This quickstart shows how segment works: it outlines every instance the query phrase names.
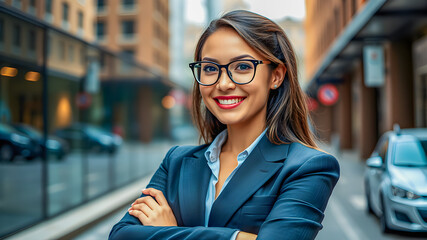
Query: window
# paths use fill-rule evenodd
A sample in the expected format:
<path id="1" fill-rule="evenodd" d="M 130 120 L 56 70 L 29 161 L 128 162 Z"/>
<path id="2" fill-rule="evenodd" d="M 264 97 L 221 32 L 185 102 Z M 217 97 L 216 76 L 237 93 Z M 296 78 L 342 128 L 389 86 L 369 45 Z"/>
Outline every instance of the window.
<path id="1" fill-rule="evenodd" d="M 18 47 L 22 46 L 21 45 L 21 26 L 20 26 L 16 24 L 15 24 L 14 28 L 13 41 L 13 46 Z"/>
<path id="2" fill-rule="evenodd" d="M 50 13 L 51 15 L 52 11 L 52 0 L 45 0 L 45 9 L 46 13 Z"/>
<path id="3" fill-rule="evenodd" d="M 62 18 L 64 22 L 68 22 L 69 7 L 68 3 L 63 3 L 63 18 Z"/>
<path id="4" fill-rule="evenodd" d="M 30 30 L 29 33 L 28 41 L 28 45 L 29 51 L 34 52 L 36 49 L 36 34 L 35 30 Z"/>
<path id="5" fill-rule="evenodd" d="M 395 153 L 393 163 L 398 166 L 417 167 L 422 167 L 427 166 L 427 163 L 426 154 L 420 141 L 408 141 L 404 142 L 397 142 L 395 145 Z"/>
<path id="6" fill-rule="evenodd" d="M 132 59 L 134 58 L 135 51 L 132 49 L 127 49 L 122 51 L 123 55 L 127 58 Z"/>
<path id="7" fill-rule="evenodd" d="M 61 60 L 65 60 L 65 43 L 62 39 L 59 43 L 59 59 Z"/>
<path id="8" fill-rule="evenodd" d="M 387 156 L 388 144 L 389 142 L 387 138 L 385 138 L 381 143 L 380 147 L 378 151 L 379 156 L 382 158 L 383 163 L 387 162 L 386 161 Z"/>
<path id="9" fill-rule="evenodd" d="M 12 2 L 12 6 L 16 8 L 21 8 L 22 7 L 22 3 L 21 0 L 13 0 Z"/>
<path id="10" fill-rule="evenodd" d="M 30 0 L 29 3 L 29 5 L 27 9 L 27 12 L 33 15 L 36 15 L 36 1 L 34 0 Z"/>
<path id="11" fill-rule="evenodd" d="M 1 17 L 0 19 L 0 43 L 3 43 L 4 41 L 4 21 Z"/>
<path id="12" fill-rule="evenodd" d="M 74 60 L 74 46 L 70 44 L 68 47 L 68 53 L 67 51 L 68 55 L 68 58 L 69 62 L 73 62 Z"/>
<path id="13" fill-rule="evenodd" d="M 125 38 L 132 38 L 134 34 L 134 21 L 131 21 L 127 20 L 122 22 L 122 33 Z"/>
<path id="14" fill-rule="evenodd" d="M 131 9 L 133 8 L 135 3 L 134 0 L 122 0 L 122 5 L 124 9 Z"/>
<path id="15" fill-rule="evenodd" d="M 105 34 L 105 23 L 100 21 L 99 21 L 96 26 L 96 35 L 98 39 L 100 39 L 104 38 Z"/>
<path id="16" fill-rule="evenodd" d="M 105 0 L 98 0 L 97 3 L 97 11 L 100 12 L 101 12 L 105 10 Z"/>
<path id="17" fill-rule="evenodd" d="M 81 11 L 79 11 L 78 16 L 78 24 L 79 28 L 83 28 L 83 12 Z"/>

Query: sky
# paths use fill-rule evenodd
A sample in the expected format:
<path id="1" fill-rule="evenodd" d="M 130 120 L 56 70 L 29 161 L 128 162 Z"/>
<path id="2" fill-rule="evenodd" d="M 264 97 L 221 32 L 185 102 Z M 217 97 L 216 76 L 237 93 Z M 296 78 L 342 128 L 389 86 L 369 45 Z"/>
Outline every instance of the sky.
<path id="1" fill-rule="evenodd" d="M 271 19 L 276 20 L 281 19 L 287 16 L 292 17 L 298 19 L 303 19 L 305 16 L 305 0 L 242 0 L 247 3 L 249 7 L 248 11 L 249 10 L 265 16 Z M 193 23 L 204 24 L 206 20 L 206 12 L 204 8 L 205 0 L 185 0 L 186 4 L 186 21 Z M 222 0 L 223 2 L 228 0 Z"/>

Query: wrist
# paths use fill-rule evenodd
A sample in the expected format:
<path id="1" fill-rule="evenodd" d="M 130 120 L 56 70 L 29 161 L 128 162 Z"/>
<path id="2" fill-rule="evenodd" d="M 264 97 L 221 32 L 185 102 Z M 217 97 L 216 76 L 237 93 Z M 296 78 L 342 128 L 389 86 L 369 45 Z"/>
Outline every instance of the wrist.
<path id="1" fill-rule="evenodd" d="M 236 239 L 237 240 L 255 240 L 257 237 L 257 235 L 255 234 L 244 232 L 240 231 L 237 236 Z"/>

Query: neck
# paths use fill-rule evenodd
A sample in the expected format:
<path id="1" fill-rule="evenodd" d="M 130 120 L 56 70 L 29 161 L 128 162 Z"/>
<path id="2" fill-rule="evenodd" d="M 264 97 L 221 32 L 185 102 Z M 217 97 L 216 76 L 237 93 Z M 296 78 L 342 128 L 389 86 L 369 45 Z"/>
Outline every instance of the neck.
<path id="1" fill-rule="evenodd" d="M 241 152 L 252 144 L 259 135 L 265 130 L 266 126 L 265 118 L 262 118 L 262 120 L 254 121 L 255 119 L 249 122 L 243 124 L 235 125 L 227 125 L 228 137 L 222 148 L 222 151 L 229 151 L 233 153 L 237 154 Z"/>

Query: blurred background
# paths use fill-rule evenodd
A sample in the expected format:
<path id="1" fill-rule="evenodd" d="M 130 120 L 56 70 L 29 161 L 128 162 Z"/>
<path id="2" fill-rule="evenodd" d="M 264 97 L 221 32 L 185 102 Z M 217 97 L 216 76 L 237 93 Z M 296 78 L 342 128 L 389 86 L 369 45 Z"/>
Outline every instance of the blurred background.
<path id="1" fill-rule="evenodd" d="M 427 128 L 427 0 L 417 0 L 173 0 L 0 0 L 0 238 L 8 237 L 17 239 L 36 227 L 108 197 L 112 193 L 154 173 L 170 146 L 181 144 L 198 144 L 198 135 L 191 122 L 191 89 L 194 81 L 187 63 L 192 62 L 197 40 L 208 23 L 228 11 L 239 9 L 254 11 L 275 21 L 284 29 L 294 46 L 298 61 L 300 83 L 306 94 L 313 121 L 312 130 L 318 135 L 320 146 L 337 157 L 341 165 L 342 176 L 329 202 L 319 239 L 411 239 L 426 237 L 406 232 L 427 232 L 427 175 L 424 164 L 415 181 L 423 183 L 418 190 L 405 190 L 403 198 L 390 193 L 391 199 L 401 198 L 417 205 L 411 214 L 391 210 L 390 220 L 383 220 L 383 209 L 369 215 L 370 202 L 366 182 L 368 172 L 374 169 L 382 179 L 387 165 L 385 154 L 378 165 L 364 163 L 375 151 L 377 141 L 397 123 L 402 128 Z M 66 232 L 61 238 L 106 239 L 112 226 L 124 213 L 126 204 L 117 202 L 117 206 L 86 227 L 76 227 L 76 233 Z M 396 230 L 388 231 L 397 220 Z M 408 198 L 410 192 L 420 198 Z"/>

